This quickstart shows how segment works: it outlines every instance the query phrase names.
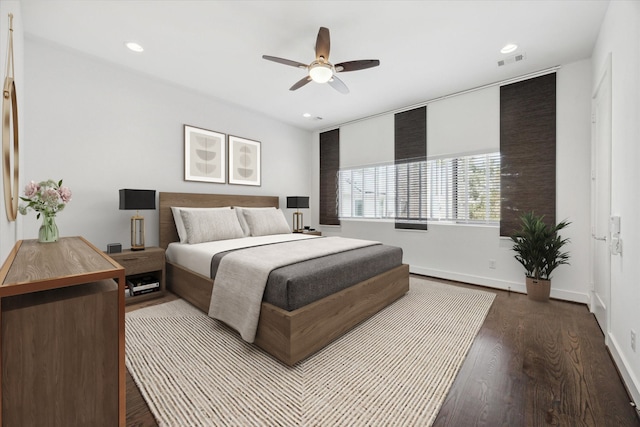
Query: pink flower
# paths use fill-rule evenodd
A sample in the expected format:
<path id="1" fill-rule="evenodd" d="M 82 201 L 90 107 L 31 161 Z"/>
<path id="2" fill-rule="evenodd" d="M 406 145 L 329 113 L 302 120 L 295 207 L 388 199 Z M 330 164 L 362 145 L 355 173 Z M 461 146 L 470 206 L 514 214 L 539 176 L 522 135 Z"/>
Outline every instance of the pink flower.
<path id="1" fill-rule="evenodd" d="M 35 181 L 30 181 L 25 188 L 25 196 L 26 198 L 30 198 L 36 194 L 39 191 L 40 187 Z"/>
<path id="2" fill-rule="evenodd" d="M 68 187 L 64 186 L 60 187 L 58 191 L 61 199 L 63 203 L 67 203 L 71 200 L 72 194 L 71 190 Z"/>
<path id="3" fill-rule="evenodd" d="M 49 204 L 52 205 L 57 204 L 59 198 L 59 194 L 58 193 L 55 189 L 51 188 L 47 188 L 46 190 L 42 192 L 42 197 L 41 195 L 42 200 L 45 204 Z"/>
<path id="4" fill-rule="evenodd" d="M 72 194 L 71 190 L 67 187 L 62 186 L 62 180 L 56 181 L 50 179 L 37 183 L 31 180 L 25 188 L 25 196 L 19 198 L 26 203 L 19 206 L 19 210 L 21 214 L 26 215 L 29 209 L 36 211 L 38 214 L 38 219 L 42 213 L 46 216 L 55 216 L 59 211 L 63 210 L 66 204 L 71 200 Z"/>

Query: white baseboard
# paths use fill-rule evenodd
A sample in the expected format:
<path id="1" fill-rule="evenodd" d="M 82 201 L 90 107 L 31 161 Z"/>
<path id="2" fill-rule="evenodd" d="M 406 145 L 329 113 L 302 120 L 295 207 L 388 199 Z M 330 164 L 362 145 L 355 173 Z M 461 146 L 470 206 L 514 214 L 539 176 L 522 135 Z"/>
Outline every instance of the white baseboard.
<path id="1" fill-rule="evenodd" d="M 640 381 L 634 374 L 629 362 L 624 356 L 624 355 L 619 349 L 621 348 L 614 335 L 610 333 L 608 334 L 609 342 L 609 350 L 626 387 L 632 399 L 636 405 L 640 405 Z"/>
<path id="2" fill-rule="evenodd" d="M 410 268 L 411 273 L 472 284 L 526 294 L 526 288 L 524 276 L 521 283 L 514 282 L 491 278 L 464 274 L 448 271 L 427 268 L 411 265 Z M 550 296 L 553 298 L 578 303 L 589 304 L 590 300 L 589 295 L 578 292 L 554 289 L 552 287 Z"/>

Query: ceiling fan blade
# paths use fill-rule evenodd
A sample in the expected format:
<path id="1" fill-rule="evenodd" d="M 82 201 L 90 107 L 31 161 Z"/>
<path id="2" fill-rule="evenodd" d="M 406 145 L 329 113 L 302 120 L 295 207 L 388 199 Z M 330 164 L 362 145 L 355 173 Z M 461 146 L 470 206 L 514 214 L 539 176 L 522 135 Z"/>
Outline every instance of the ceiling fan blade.
<path id="1" fill-rule="evenodd" d="M 336 76 L 334 75 L 328 82 L 331 86 L 339 92 L 343 94 L 348 94 L 349 90 L 345 83 Z"/>
<path id="2" fill-rule="evenodd" d="M 317 38 L 316 45 L 316 59 L 323 57 L 327 62 L 329 58 L 330 48 L 330 36 L 329 29 L 325 27 L 320 27 Z"/>
<path id="3" fill-rule="evenodd" d="M 263 59 L 295 67 L 300 68 L 306 69 L 308 64 L 304 64 L 299 62 L 281 58 L 267 55 L 263 55 L 262 57 Z"/>
<path id="4" fill-rule="evenodd" d="M 305 85 L 311 81 L 311 77 L 310 76 L 306 76 L 300 80 L 293 85 L 289 90 L 292 91 L 296 90 Z"/>
<path id="5" fill-rule="evenodd" d="M 355 71 L 375 67 L 380 65 L 380 60 L 356 60 L 354 61 L 349 61 L 341 63 L 335 65 L 336 72 L 342 72 Z"/>

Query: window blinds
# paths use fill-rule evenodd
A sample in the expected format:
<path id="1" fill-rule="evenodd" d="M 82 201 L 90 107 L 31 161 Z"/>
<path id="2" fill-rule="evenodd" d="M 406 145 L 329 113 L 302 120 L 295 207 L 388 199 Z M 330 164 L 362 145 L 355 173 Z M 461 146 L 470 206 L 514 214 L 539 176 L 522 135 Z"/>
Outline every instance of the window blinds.
<path id="1" fill-rule="evenodd" d="M 498 152 L 492 153 L 458 157 L 451 162 L 454 170 L 453 197 L 455 201 L 455 218 L 457 222 L 484 222 L 497 224 L 500 218 L 500 156 Z"/>
<path id="2" fill-rule="evenodd" d="M 520 215 L 533 210 L 538 215 L 544 215 L 548 223 L 555 223 L 556 209 L 556 74 L 554 73 L 504 86 L 500 90 L 500 145 L 502 170 L 501 175 L 501 211 L 500 236 L 510 236 L 516 230 L 520 230 Z"/>
<path id="3" fill-rule="evenodd" d="M 325 225 L 340 225 L 338 213 L 338 186 L 339 188 L 338 176 L 340 164 L 340 136 L 339 129 L 329 131 L 320 133 L 320 224 Z"/>
<path id="4" fill-rule="evenodd" d="M 426 214 L 428 221 L 443 221 L 459 223 L 498 224 L 500 212 L 500 154 L 495 152 L 454 157 L 433 159 L 411 163 L 393 164 L 384 164 L 344 169 L 340 170 L 339 206 L 341 218 L 396 219 L 395 200 L 396 179 L 402 179 L 404 185 L 410 188 L 409 192 L 419 195 L 413 200 L 406 200 L 407 211 L 402 215 L 415 219 Z M 410 183 L 406 176 L 411 174 L 411 170 L 417 171 L 421 178 Z"/>
<path id="5" fill-rule="evenodd" d="M 396 220 L 395 229 L 427 229 L 427 207 L 426 192 L 421 190 L 427 188 L 426 182 L 427 178 L 426 165 L 427 143 L 426 139 L 427 131 L 427 106 L 418 108 L 395 114 L 394 121 L 394 149 L 396 168 Z"/>

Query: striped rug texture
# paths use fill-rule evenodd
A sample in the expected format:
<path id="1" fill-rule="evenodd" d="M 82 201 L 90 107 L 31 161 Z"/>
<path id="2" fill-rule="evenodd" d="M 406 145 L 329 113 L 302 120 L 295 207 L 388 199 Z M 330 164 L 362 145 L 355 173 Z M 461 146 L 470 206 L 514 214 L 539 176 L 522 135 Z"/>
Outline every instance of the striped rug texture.
<path id="1" fill-rule="evenodd" d="M 256 347 L 246 343 L 234 332 L 183 301 L 178 300 L 128 313 L 126 321 L 126 364 L 160 426 L 427 426 L 431 425 L 494 299 L 494 293 L 457 287 L 412 277 L 410 291 L 402 298 L 314 355 L 292 367 L 286 367 Z"/>

